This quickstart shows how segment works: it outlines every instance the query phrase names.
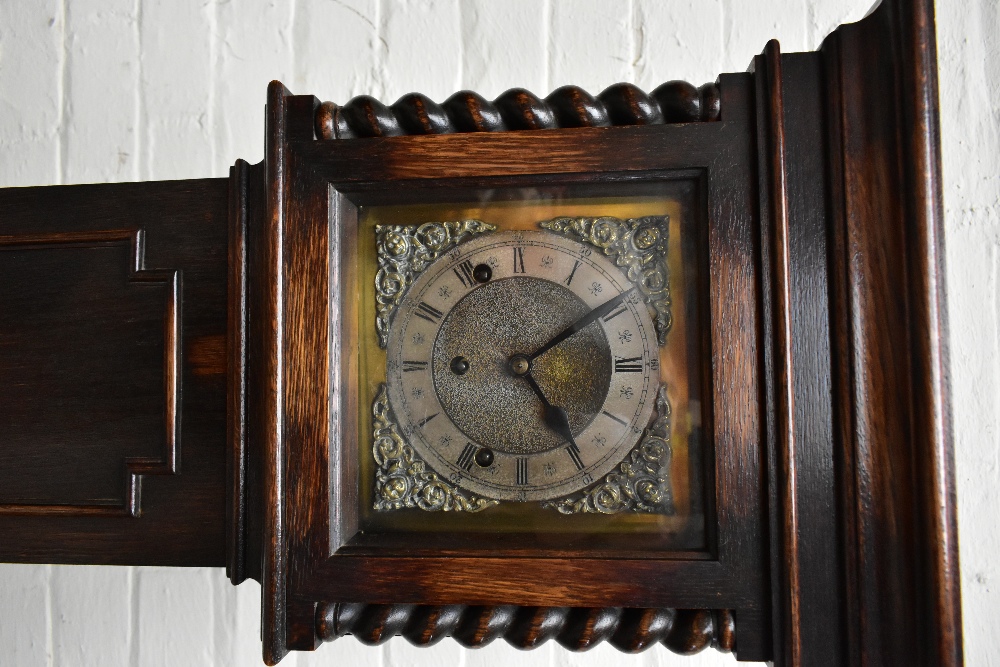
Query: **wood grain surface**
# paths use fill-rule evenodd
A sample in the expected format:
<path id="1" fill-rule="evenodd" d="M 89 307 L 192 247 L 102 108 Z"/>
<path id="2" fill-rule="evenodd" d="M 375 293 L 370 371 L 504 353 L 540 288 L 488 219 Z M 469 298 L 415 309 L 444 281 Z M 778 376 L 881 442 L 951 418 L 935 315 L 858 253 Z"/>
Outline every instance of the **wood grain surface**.
<path id="1" fill-rule="evenodd" d="M 136 184 L 13 189 L 0 191 L 0 272 L 4 279 L 0 357 L 0 438 L 2 442 L 0 525 L 5 535 L 0 555 L 6 561 L 186 565 L 223 565 L 225 453 L 219 446 L 225 430 L 225 366 L 212 359 L 226 334 L 226 179 Z"/>
<path id="2" fill-rule="evenodd" d="M 440 104 L 419 93 L 410 93 L 388 106 L 369 96 L 357 96 L 341 106 L 325 101 L 316 109 L 315 122 L 316 137 L 323 139 L 338 139 L 477 132 L 521 131 L 566 128 L 718 121 L 721 112 L 718 85 L 709 82 L 698 88 L 684 81 L 670 81 L 647 93 L 631 83 L 614 84 L 595 96 L 575 85 L 561 86 L 543 99 L 522 88 L 509 89 L 491 102 L 473 91 L 459 91 Z"/>
<path id="3" fill-rule="evenodd" d="M 279 83 L 271 84 L 268 113 L 271 130 L 267 166 L 267 206 L 261 218 L 248 220 L 249 227 L 263 230 L 248 246 L 250 336 L 267 338 L 250 344 L 246 358 L 250 408 L 244 433 L 260 442 L 260 457 L 248 463 L 261 468 L 263 516 L 261 574 L 264 594 L 265 660 L 275 662 L 290 649 L 313 649 L 320 640 L 315 619 L 316 604 L 324 600 L 538 606 L 604 605 L 664 610 L 732 608 L 741 629 L 740 658 L 758 660 L 770 652 L 764 627 L 769 614 L 764 571 L 763 505 L 747 499 L 762 498 L 759 357 L 761 328 L 753 231 L 756 225 L 752 151 L 753 87 L 749 75 L 723 75 L 720 80 L 720 122 L 548 131 L 529 141 L 519 132 L 409 136 L 328 142 L 313 140 L 311 119 L 317 105 L 315 97 L 290 95 Z M 702 370 L 710 446 L 706 447 L 708 538 L 704 552 L 650 554 L 636 560 L 583 551 L 561 554 L 531 546 L 518 547 L 518 568 L 471 545 L 434 553 L 434 535 L 413 535 L 414 545 L 432 555 L 412 559 L 408 547 L 351 550 L 356 521 L 356 479 L 343 471 L 356 470 L 357 447 L 345 408 L 359 380 L 351 366 L 351 320 L 338 319 L 339 334 L 329 345 L 328 309 L 350 303 L 353 286 L 344 280 L 354 250 L 350 240 L 358 206 L 412 201 L 488 187 L 572 184 L 577 189 L 670 178 L 696 179 L 702 204 L 692 213 L 699 220 L 698 273 L 703 276 Z M 327 431 L 329 414 L 341 415 Z M 340 290 L 327 296 L 330 283 Z"/>
<path id="4" fill-rule="evenodd" d="M 553 639 L 575 651 L 606 641 L 627 652 L 659 643 L 684 653 L 711 646 L 780 665 L 957 665 L 963 662 L 942 261 L 942 220 L 933 7 L 929 0 L 885 2 L 862 21 L 836 30 L 816 53 L 785 54 L 771 41 L 748 74 L 725 74 L 701 89 L 673 81 L 649 92 L 619 83 L 594 96 L 577 87 L 562 87 L 543 100 L 519 88 L 490 101 L 464 90 L 441 104 L 414 93 L 389 106 L 363 96 L 340 106 L 291 93 L 276 81 L 268 89 L 266 155 L 261 165 L 238 161 L 227 179 L 0 190 L 0 503 L 1 559 L 14 561 L 226 566 L 231 582 L 261 581 L 265 661 L 348 634 L 375 645 L 399 634 L 422 646 L 449 636 L 470 647 L 502 638 L 522 649 Z M 637 538 L 615 553 L 602 546 L 546 545 L 514 535 L 511 539 L 363 534 L 358 511 L 358 367 L 356 353 L 357 227 L 362 207 L 437 202 L 490 189 L 543 187 L 608 192 L 622 185 L 672 180 L 690 182 L 698 231 L 696 262 L 700 295 L 706 539 L 689 551 L 666 551 Z"/>
<path id="5" fill-rule="evenodd" d="M 944 291 L 941 279 L 941 203 L 933 8 L 931 1 L 885 2 L 862 22 L 837 29 L 824 43 L 822 51 L 826 67 L 832 255 L 833 380 L 837 406 L 838 470 L 842 518 L 848 660 L 853 664 L 904 665 L 956 665 L 962 663 L 950 408 L 946 374 L 946 336 L 942 319 Z"/>

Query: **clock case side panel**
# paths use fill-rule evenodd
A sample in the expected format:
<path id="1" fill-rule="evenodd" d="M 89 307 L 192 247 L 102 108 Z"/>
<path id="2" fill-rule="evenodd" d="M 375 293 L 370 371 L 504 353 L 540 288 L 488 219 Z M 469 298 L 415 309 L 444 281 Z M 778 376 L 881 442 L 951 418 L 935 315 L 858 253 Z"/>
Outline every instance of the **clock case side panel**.
<path id="1" fill-rule="evenodd" d="M 834 433 L 835 414 L 830 371 L 832 327 L 828 296 L 831 287 L 825 121 L 822 61 L 818 53 L 782 54 L 775 40 L 753 61 L 757 93 L 762 216 L 761 237 L 765 316 L 771 343 L 764 351 L 769 403 L 767 414 L 771 513 L 772 590 L 776 659 L 784 664 L 844 665 L 841 641 L 845 624 L 841 594 L 845 584 L 839 551 L 839 513 L 836 477 L 837 455 Z"/>
<path id="2" fill-rule="evenodd" d="M 326 550 L 330 536 L 288 521 L 287 505 L 308 505 L 318 488 L 326 489 L 325 459 L 328 451 L 330 419 L 329 402 L 328 224 L 326 218 L 316 219 L 308 204 L 313 203 L 326 215 L 325 187 L 316 197 L 301 190 L 318 182 L 296 172 L 296 160 L 287 147 L 291 140 L 312 140 L 312 118 L 318 101 L 310 96 L 294 96 L 278 81 L 268 85 L 266 116 L 266 149 L 264 162 L 251 166 L 239 161 L 231 174 L 241 199 L 232 205 L 231 227 L 235 230 L 230 269 L 231 319 L 229 396 L 231 404 L 243 403 L 240 412 L 229 415 L 230 489 L 228 504 L 231 526 L 227 548 L 227 569 L 231 580 L 237 584 L 249 577 L 260 580 L 262 601 L 262 650 L 265 663 L 275 665 L 292 649 L 315 648 L 294 633 L 304 625 L 287 622 L 291 618 L 312 617 L 314 605 L 287 597 L 289 553 L 316 543 Z M 308 464 L 321 482 L 310 488 L 287 478 L 289 469 Z M 327 520 L 323 517 L 320 530 L 330 531 Z M 299 528 L 316 539 L 309 543 Z M 288 201 L 303 202 L 303 206 L 289 206 Z M 289 487 L 298 498 L 287 497 Z M 302 455 L 313 457 L 303 463 Z"/>
<path id="3" fill-rule="evenodd" d="M 770 438 L 772 587 L 775 664 L 962 664 L 952 453 L 947 386 L 941 235 L 940 182 L 932 8 L 929 2 L 899 3 L 886 0 L 857 24 L 841 26 L 816 53 L 782 54 L 773 41 L 755 61 L 760 152 L 763 274 L 772 344 L 764 352 L 772 404 L 766 416 Z"/>
<path id="4" fill-rule="evenodd" d="M 838 466 L 844 570 L 847 661 L 892 665 L 958 665 L 963 662 L 954 465 L 949 391 L 937 74 L 933 3 L 929 0 L 906 2 L 885 0 L 860 22 L 839 27 L 822 45 L 828 126 L 830 184 L 831 302 Z"/>
<path id="5" fill-rule="evenodd" d="M 761 491 L 763 470 L 758 413 L 758 319 L 752 151 L 752 88 L 748 75 L 726 75 L 720 80 L 723 100 L 729 97 L 728 125 L 725 105 L 720 123 L 681 126 L 515 132 L 492 135 L 454 135 L 328 142 L 314 140 L 308 123 L 317 102 L 310 96 L 292 96 L 276 82 L 269 90 L 269 148 L 266 160 L 266 203 L 260 231 L 247 233 L 259 243 L 249 273 L 262 290 L 248 300 L 265 321 L 252 324 L 268 341 L 248 366 L 264 385 L 257 409 L 248 412 L 246 433 L 259 440 L 263 519 L 260 536 L 265 658 L 274 663 L 289 649 L 312 649 L 320 639 L 316 602 L 338 600 L 383 603 L 552 605 L 712 608 L 729 599 L 740 622 L 740 658 L 759 659 L 768 657 L 762 520 Z M 332 263 L 333 239 L 327 228 L 347 222 L 339 193 L 363 190 L 366 184 L 405 184 L 429 188 L 505 183 L 517 178 L 606 180 L 700 165 L 709 169 L 707 198 L 710 212 L 708 280 L 712 294 L 712 351 L 728 363 L 714 362 L 709 391 L 714 400 L 716 446 L 713 454 L 715 521 L 711 560 L 605 560 L 561 558 L 522 558 L 515 573 L 507 560 L 466 556 L 430 558 L 341 557 L 333 554 L 352 531 L 347 499 L 357 482 L 348 475 L 349 454 L 331 472 L 330 461 L 349 449 L 335 442 L 331 412 L 343 408 L 330 375 L 339 340 L 328 327 L 330 289 L 340 290 Z M 568 589 L 543 587 L 554 567 L 572 584 Z M 441 567 L 455 573 L 487 570 L 486 586 L 480 577 L 441 578 Z M 341 502 L 340 527 L 331 523 L 330 502 Z M 612 584 L 623 580 L 655 582 L 656 594 L 644 586 Z M 536 163 L 510 158 L 530 153 L 545 156 Z M 726 327 L 738 320 L 741 342 L 735 341 Z M 344 373 L 346 354 L 337 365 Z"/>

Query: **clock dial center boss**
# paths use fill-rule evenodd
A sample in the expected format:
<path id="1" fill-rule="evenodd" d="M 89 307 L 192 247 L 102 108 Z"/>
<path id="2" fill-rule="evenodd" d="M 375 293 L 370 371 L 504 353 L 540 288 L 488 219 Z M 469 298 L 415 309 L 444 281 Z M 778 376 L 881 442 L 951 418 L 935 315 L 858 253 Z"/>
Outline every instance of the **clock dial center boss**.
<path id="1" fill-rule="evenodd" d="M 651 416 L 658 381 L 651 361 L 658 355 L 656 336 L 647 308 L 623 273 L 597 251 L 570 239 L 543 232 L 504 232 L 481 237 L 458 246 L 423 272 L 410 288 L 392 324 L 389 335 L 387 385 L 390 401 L 410 443 L 429 465 L 453 483 L 486 497 L 504 500 L 547 500 L 582 488 L 614 467 L 637 442 Z"/>

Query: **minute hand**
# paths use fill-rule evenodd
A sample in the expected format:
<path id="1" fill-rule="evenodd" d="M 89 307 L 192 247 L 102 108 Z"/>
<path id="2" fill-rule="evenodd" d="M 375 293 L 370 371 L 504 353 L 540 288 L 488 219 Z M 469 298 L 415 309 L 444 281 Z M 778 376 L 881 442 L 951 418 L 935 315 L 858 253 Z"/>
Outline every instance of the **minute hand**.
<path id="1" fill-rule="evenodd" d="M 568 338 L 586 327 L 599 318 L 607 314 L 611 311 L 635 290 L 635 287 L 621 293 L 590 311 L 558 334 L 542 347 L 529 356 L 529 361 L 535 359 Z"/>

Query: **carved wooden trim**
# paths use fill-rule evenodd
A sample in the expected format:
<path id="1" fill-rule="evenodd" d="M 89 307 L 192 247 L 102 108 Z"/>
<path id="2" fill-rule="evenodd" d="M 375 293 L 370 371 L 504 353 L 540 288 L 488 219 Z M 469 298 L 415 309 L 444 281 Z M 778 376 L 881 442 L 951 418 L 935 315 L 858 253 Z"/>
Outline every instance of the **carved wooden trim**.
<path id="1" fill-rule="evenodd" d="M 274 665 L 287 653 L 285 634 L 288 561 L 285 503 L 286 485 L 285 471 L 284 414 L 285 383 L 284 368 L 284 293 L 286 286 L 285 274 L 286 170 L 286 110 L 289 93 L 280 82 L 275 81 L 268 85 L 266 113 L 265 212 L 261 227 L 256 233 L 255 263 L 250 281 L 260 285 L 261 299 L 253 304 L 259 308 L 253 315 L 259 325 L 270 329 L 260 345 L 259 374 L 254 378 L 256 395 L 255 435 L 259 442 L 262 466 L 260 483 L 263 500 L 263 524 L 260 563 L 262 590 L 262 634 L 263 656 L 266 663 Z"/>
<path id="2" fill-rule="evenodd" d="M 341 107 L 329 101 L 322 103 L 315 112 L 315 135 L 322 139 L 339 139 L 434 134 L 528 130 L 626 125 L 642 125 L 714 121 L 720 118 L 720 99 L 717 84 L 707 83 L 698 88 L 684 81 L 670 81 L 647 93 L 632 84 L 621 83 L 610 86 L 595 97 L 577 86 L 562 86 L 543 99 L 522 88 L 509 89 L 491 102 L 472 91 L 459 91 L 440 104 L 419 93 L 410 93 L 388 106 L 369 96 L 356 96 Z"/>
<path id="3" fill-rule="evenodd" d="M 128 243 L 132 248 L 129 282 L 165 285 L 170 293 L 164 316 L 164 410 L 165 450 L 163 458 L 143 457 L 126 457 L 125 462 L 126 490 L 121 504 L 69 504 L 13 503 L 0 504 L 0 515 L 75 516 L 141 516 L 141 484 L 143 475 L 171 475 L 180 473 L 180 434 L 181 287 L 181 271 L 172 269 L 144 269 L 144 231 L 127 229 L 94 231 L 0 236 L 0 249 L 9 248 L 29 249 L 56 246 L 72 246 L 82 248 L 91 248 Z"/>
<path id="4" fill-rule="evenodd" d="M 790 664 L 800 664 L 802 660 L 801 616 L 799 606 L 799 531 L 796 499 L 798 492 L 796 458 L 795 392 L 792 340 L 792 322 L 793 312 L 790 270 L 788 181 L 784 115 L 782 61 L 779 43 L 772 38 L 763 51 L 763 67 L 756 72 L 760 77 L 758 90 L 767 109 L 767 156 L 769 175 L 769 200 L 772 222 L 771 245 L 771 267 L 774 290 L 773 314 L 775 385 L 775 431 L 778 472 L 783 483 L 778 485 L 778 492 L 782 499 L 782 513 L 780 517 L 781 571 L 784 595 L 779 605 L 785 636 L 786 658 Z"/>
<path id="5" fill-rule="evenodd" d="M 248 456 L 246 437 L 246 400 L 247 396 L 246 361 L 248 331 L 247 312 L 248 281 L 247 268 L 248 181 L 251 167 L 244 160 L 238 160 L 230 170 L 229 202 L 228 293 L 227 348 L 227 439 L 229 446 L 226 477 L 228 481 L 226 501 L 227 534 L 226 559 L 227 575 L 235 586 L 246 579 L 247 525 L 247 478 Z"/>
<path id="6" fill-rule="evenodd" d="M 517 649 L 533 649 L 553 638 L 568 650 L 584 651 L 606 640 L 621 651 L 632 653 L 643 651 L 660 642 L 678 654 L 694 654 L 710 646 L 726 653 L 733 651 L 735 644 L 735 619 L 733 610 L 537 607 L 494 606 L 321 603 L 316 608 L 316 634 L 322 641 L 330 641 L 350 633 L 363 644 L 378 645 L 400 634 L 416 646 L 432 645 L 449 635 L 463 646 L 472 648 L 484 646 L 501 637 Z"/>

